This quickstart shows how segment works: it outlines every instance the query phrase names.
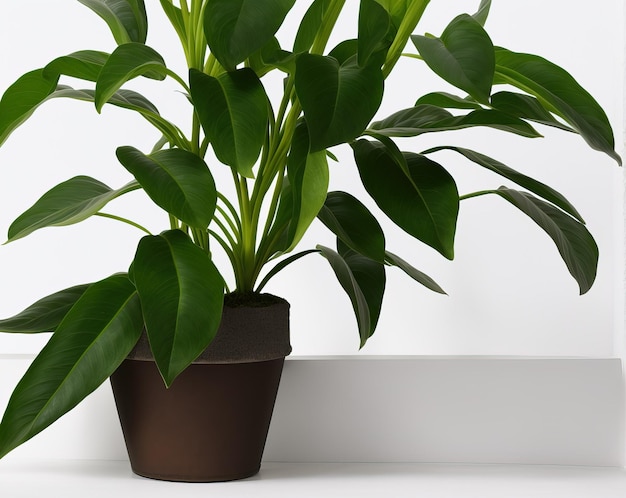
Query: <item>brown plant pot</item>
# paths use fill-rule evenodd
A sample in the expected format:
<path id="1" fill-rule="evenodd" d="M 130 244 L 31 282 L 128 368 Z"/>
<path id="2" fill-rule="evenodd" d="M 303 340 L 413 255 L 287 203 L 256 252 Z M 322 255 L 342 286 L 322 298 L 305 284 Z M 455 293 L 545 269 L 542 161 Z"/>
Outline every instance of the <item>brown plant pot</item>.
<path id="1" fill-rule="evenodd" d="M 163 480 L 197 482 L 225 481 L 245 478 L 256 474 L 259 470 L 285 357 L 290 353 L 289 336 L 289 304 L 275 297 L 272 305 L 260 307 L 234 307 L 226 303 L 221 324 L 216 337 L 207 350 L 166 389 L 151 354 L 145 334 L 128 357 L 111 377 L 111 383 L 133 472 L 142 476 Z"/>

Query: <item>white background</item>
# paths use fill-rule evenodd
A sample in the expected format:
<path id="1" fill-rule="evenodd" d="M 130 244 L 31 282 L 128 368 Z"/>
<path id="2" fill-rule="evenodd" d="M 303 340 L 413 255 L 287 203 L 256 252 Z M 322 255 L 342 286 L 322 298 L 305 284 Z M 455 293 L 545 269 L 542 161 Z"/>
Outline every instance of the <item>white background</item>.
<path id="1" fill-rule="evenodd" d="M 388 272 L 388 289 L 378 330 L 360 354 L 460 354 L 574 356 L 617 356 L 623 327 L 622 172 L 610 158 L 589 149 L 581 138 L 541 127 L 546 139 L 529 140 L 495 131 L 462 131 L 401 142 L 404 149 L 418 151 L 441 143 L 478 149 L 562 191 L 583 214 L 602 251 L 596 286 L 582 298 L 550 240 L 524 216 L 498 198 L 471 199 L 462 203 L 457 236 L 455 261 L 450 262 L 386 223 L 388 247 L 436 279 L 448 293 L 447 297 L 430 293 L 392 269 Z M 132 145 L 147 151 L 158 137 L 145 122 L 127 111 L 107 107 L 100 117 L 84 102 L 57 101 L 47 104 L 0 149 L 0 229 L 4 234 L 12 220 L 55 184 L 80 174 L 90 175 L 116 188 L 129 181 L 128 173 L 115 161 L 114 150 L 118 145 Z M 616 131 L 618 150 L 622 154 L 624 44 L 623 5 L 619 0 L 605 0 L 590 7 L 588 2 L 560 0 L 495 1 L 487 28 L 496 44 L 513 50 L 538 53 L 569 70 L 601 103 Z M 0 248 L 0 316 L 10 316 L 43 295 L 74 284 L 96 280 L 127 268 L 142 232 L 107 220 L 95 219 L 73 227 L 48 229 Z M 42 66 L 54 58 L 81 49 L 113 50 L 113 42 L 103 22 L 76 1 L 56 2 L 33 0 L 26 2 L 4 2 L 0 23 L 0 88 L 4 89 L 23 72 Z M 292 339 L 295 355 L 358 354 L 358 339 L 351 307 L 325 260 L 313 254 L 276 278 L 266 290 L 287 298 L 292 303 Z M 405 60 L 387 83 L 387 95 L 380 117 L 412 104 L 418 96 L 433 90 L 450 90 L 418 61 Z M 461 193 L 500 186 L 501 179 L 449 154 L 437 157 L 456 177 Z M 174 84 L 134 83 L 147 94 L 165 115 L 186 126 L 189 110 Z M 167 217 L 150 206 L 140 193 L 133 193 L 106 210 L 136 219 L 155 232 L 167 228 Z M 433 2 L 417 31 L 440 34 L 447 22 L 459 13 L 475 11 L 478 1 Z M 154 2 L 147 2 L 153 19 L 148 43 L 164 56 L 169 66 L 182 70 L 180 54 L 170 48 L 173 38 Z M 334 149 L 341 162 L 331 166 L 331 187 L 363 194 L 348 147 Z M 43 337 L 0 337 L 0 353 L 29 353 L 38 350 Z M 302 249 L 321 243 L 332 245 L 334 240 L 318 225 L 303 242 Z M 354 33 L 354 16 L 340 22 L 342 33 Z M 280 33 L 288 36 L 295 28 L 295 15 Z M 223 165 L 213 164 L 217 179 L 227 178 Z M 347 0 L 353 11 L 358 2 Z"/>

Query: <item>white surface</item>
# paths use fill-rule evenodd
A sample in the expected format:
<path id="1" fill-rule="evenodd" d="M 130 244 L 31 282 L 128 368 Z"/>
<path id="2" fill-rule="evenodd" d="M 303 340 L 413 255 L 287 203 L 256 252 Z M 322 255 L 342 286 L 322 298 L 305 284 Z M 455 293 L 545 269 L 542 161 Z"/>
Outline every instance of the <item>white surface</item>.
<path id="1" fill-rule="evenodd" d="M 408 498 L 622 498 L 626 495 L 626 472 L 622 469 L 544 466 L 494 466 L 390 464 L 303 464 L 265 463 L 258 475 L 247 480 L 225 483 L 198 484 L 159 482 L 132 475 L 128 464 L 120 462 L 84 461 L 68 461 L 46 462 L 37 461 L 29 463 L 0 464 L 0 489 L 4 498 L 30 498 L 41 496 L 52 498 L 103 498 L 118 497 L 189 498 L 215 496 L 222 498 L 327 498 L 379 498 L 383 497 Z"/>
<path id="2" fill-rule="evenodd" d="M 418 151 L 440 143 L 474 147 L 559 189 L 579 208 L 602 249 L 597 284 L 588 295 L 581 297 L 549 239 L 522 215 L 498 199 L 474 199 L 463 202 L 459 221 L 456 261 L 450 262 L 386 224 L 388 246 L 437 280 L 451 296 L 434 295 L 391 268 L 379 330 L 363 351 L 367 354 L 501 354 L 615 357 L 614 336 L 622 333 L 623 266 L 621 200 L 621 172 L 608 157 L 591 150 L 577 137 L 540 127 L 547 139 L 528 140 L 495 131 L 469 131 L 402 141 L 402 148 Z M 117 163 L 113 152 L 118 145 L 133 145 L 145 150 L 159 137 L 143 120 L 121 109 L 105 109 L 101 117 L 86 103 L 62 101 L 48 103 L 0 149 L 0 233 L 4 233 L 12 220 L 52 186 L 77 174 L 88 174 L 116 188 L 128 181 L 128 174 Z M 566 67 L 606 108 L 619 140 L 623 113 L 623 6 L 621 0 L 603 0 L 592 5 L 582 0 L 494 1 L 488 27 L 495 43 L 515 50 L 539 53 Z M 99 218 L 74 227 L 47 230 L 0 248 L 0 316 L 9 316 L 44 295 L 73 284 L 96 280 L 128 267 L 141 232 Z M 66 53 L 85 48 L 111 51 L 113 45 L 105 24 L 77 1 L 31 0 L 27 2 L 4 2 L 0 25 L 0 90 L 5 88 L 19 75 Z M 327 263 L 315 254 L 296 263 L 267 288 L 291 301 L 294 355 L 358 354 L 358 337 L 351 308 Z M 389 91 L 382 115 L 412 104 L 420 94 L 448 88 L 416 61 L 406 60 L 388 83 Z M 461 192 L 500 186 L 501 179 L 448 153 L 436 157 L 456 176 Z M 130 86 L 146 92 L 164 115 L 184 125 L 189 117 L 175 85 L 136 81 Z M 475 12 L 479 0 L 458 0 L 454 2 L 432 1 L 419 31 L 440 34 L 446 23 L 461 12 Z M 139 192 L 113 203 L 109 211 L 135 218 L 156 232 L 165 228 L 166 216 L 152 210 Z M 332 165 L 331 188 L 362 192 L 348 147 L 334 149 L 342 163 Z M 180 68 L 180 53 L 166 48 L 173 39 L 158 16 L 152 19 L 149 41 L 172 67 Z M 41 338 L 1 336 L 0 353 L 32 353 L 41 346 Z M 303 243 L 302 248 L 335 241 L 318 225 Z M 224 167 L 215 163 L 215 174 L 223 181 Z M 343 21 L 340 28 L 353 32 L 355 26 Z M 295 30 L 295 19 L 287 23 L 284 32 Z M 151 15 L 159 2 L 147 2 Z M 350 1 L 346 7 L 354 9 L 358 2 Z"/>
<path id="3" fill-rule="evenodd" d="M 302 462 L 414 462 L 589 465 L 600 466 L 624 466 L 623 434 L 625 422 L 621 365 L 618 359 L 431 358 L 425 357 L 336 359 L 291 359 L 286 362 L 264 457 L 268 461 Z M 0 463 L 50 459 L 126 459 L 122 436 L 109 386 L 105 385 L 61 420 L 7 456 Z M 24 359 L 0 360 L 0 411 L 4 407 L 11 391 L 30 361 Z"/>

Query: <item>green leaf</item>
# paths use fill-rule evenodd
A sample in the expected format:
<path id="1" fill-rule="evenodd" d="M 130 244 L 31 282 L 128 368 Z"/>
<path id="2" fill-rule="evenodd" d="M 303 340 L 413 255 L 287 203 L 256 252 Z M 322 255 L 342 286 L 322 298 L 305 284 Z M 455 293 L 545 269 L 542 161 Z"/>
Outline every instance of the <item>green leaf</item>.
<path id="1" fill-rule="evenodd" d="M 481 0 L 478 10 L 472 17 L 482 26 L 484 26 L 487 20 L 491 5 L 491 0 Z"/>
<path id="2" fill-rule="evenodd" d="M 320 252 L 328 261 L 340 284 L 350 299 L 357 321 L 358 329 L 362 347 L 370 336 L 371 332 L 371 319 L 368 302 L 355 277 L 349 265 L 339 253 L 325 246 L 318 245 L 317 248 Z"/>
<path id="3" fill-rule="evenodd" d="M 162 8 L 169 20 L 172 25 L 176 31 L 182 43 L 187 44 L 187 33 L 184 18 L 181 9 L 173 4 L 171 0 L 159 0 Z"/>
<path id="4" fill-rule="evenodd" d="M 85 176 L 77 176 L 54 187 L 43 195 L 36 203 L 17 218 L 8 229 L 8 243 L 24 237 L 41 228 L 57 226 L 66 226 L 78 223 L 90 217 L 98 212 L 112 200 L 124 194 L 139 188 L 138 184 L 134 181 L 119 189 L 113 190 L 98 180 Z"/>
<path id="5" fill-rule="evenodd" d="M 290 264 L 309 254 L 314 253 L 319 253 L 320 251 L 316 249 L 310 249 L 295 254 L 289 257 L 284 259 L 278 263 L 267 273 L 263 279 L 258 285 L 255 292 L 260 293 L 261 291 L 273 276 L 277 274 Z"/>
<path id="6" fill-rule="evenodd" d="M 0 458 L 44 429 L 73 408 L 111 375 L 133 348 L 140 336 L 143 326 L 140 305 L 136 290 L 125 275 L 115 275 L 90 286 L 69 311 L 50 340 L 35 359 L 16 387 L 10 399 L 0 426 Z"/>
<path id="7" fill-rule="evenodd" d="M 519 172 L 496 160 L 485 155 L 472 150 L 458 147 L 446 146 L 432 148 L 421 153 L 428 154 L 443 150 L 449 150 L 454 151 L 462 155 L 471 161 L 512 181 L 541 197 L 560 208 L 583 223 L 583 219 L 574 206 L 561 194 L 550 187 L 538 181 Z"/>
<path id="8" fill-rule="evenodd" d="M 72 53 L 66 56 L 59 57 L 48 64 L 43 71 L 43 76 L 51 80 L 56 80 L 60 75 L 64 75 L 94 82 L 97 80 L 102 68 L 108 59 L 110 54 L 98 51 L 86 50 Z"/>
<path id="9" fill-rule="evenodd" d="M 496 70 L 494 84 L 510 84 L 536 97 L 544 108 L 560 117 L 580 134 L 590 147 L 605 153 L 614 159 L 621 165 L 621 157 L 614 151 L 615 146 L 613 131 L 606 115 L 594 98 L 565 70 L 541 57 L 535 55 L 512 52 L 503 48 L 496 48 Z"/>
<path id="10" fill-rule="evenodd" d="M 598 257 L 598 248 L 593 238 L 584 225 L 554 206 L 527 193 L 501 187 L 493 192 L 508 201 L 527 215 L 545 231 L 555 243 L 560 254 L 570 273 L 578 283 L 581 295 L 585 293 L 591 288 L 596 276 Z"/>
<path id="11" fill-rule="evenodd" d="M 212 52 L 223 67 L 228 71 L 234 70 L 236 66 L 262 47 L 273 37 L 283 22 L 287 14 L 294 4 L 296 0 L 212 0 L 206 4 L 204 19 L 204 30 L 208 44 Z"/>
<path id="12" fill-rule="evenodd" d="M 454 259 L 454 240 L 459 204 L 459 197 L 455 182 L 448 172 L 438 164 L 420 155 L 404 152 L 407 168 L 405 172 L 383 145 L 365 140 L 360 140 L 352 144 L 356 161 L 364 187 L 380 208 L 394 223 L 411 235 L 435 249 L 448 259 Z"/>
<path id="13" fill-rule="evenodd" d="M 332 57 L 304 53 L 299 56 L 296 62 L 295 88 L 306 118 L 311 139 L 311 150 L 316 151 L 354 139 L 362 133 L 380 106 L 383 92 L 383 81 L 382 70 L 374 65 L 359 67 L 354 56 L 342 65 Z"/>
<path id="14" fill-rule="evenodd" d="M 372 54 L 388 47 L 391 41 L 387 37 L 391 24 L 391 19 L 384 7 L 374 0 L 361 0 L 358 21 L 358 52 L 357 61 L 359 66 L 366 66 Z"/>
<path id="15" fill-rule="evenodd" d="M 440 38 L 428 36 L 411 35 L 412 40 L 427 65 L 437 74 L 449 83 L 465 91 L 478 101 L 482 103 L 488 104 L 492 85 L 495 65 L 494 48 L 489 36 L 479 22 L 467 14 L 462 14 L 454 19 L 446 28 Z"/>
<path id="16" fill-rule="evenodd" d="M 309 51 L 314 43 L 317 34 L 322 25 L 323 20 L 332 0 L 314 0 L 306 12 L 302 19 L 294 41 L 293 52 L 297 54 Z"/>
<path id="17" fill-rule="evenodd" d="M 420 97 L 416 102 L 416 106 L 423 105 L 430 105 L 443 108 L 460 109 L 482 109 L 481 105 L 475 101 L 470 97 L 463 98 L 446 92 L 433 92 Z"/>
<path id="18" fill-rule="evenodd" d="M 370 129 L 380 134 L 391 137 L 411 137 L 431 132 L 451 131 L 475 127 L 488 127 L 531 138 L 542 136 L 533 127 L 523 120 L 511 115 L 497 110 L 483 109 L 474 110 L 465 115 L 454 116 L 446 110 L 439 107 L 427 104 L 421 104 L 414 107 L 399 111 L 382 120 L 371 124 Z"/>
<path id="19" fill-rule="evenodd" d="M 221 162 L 234 168 L 242 175 L 250 178 L 254 177 L 252 168 L 258 157 L 265 140 L 269 118 L 268 99 L 262 84 L 252 69 L 246 68 L 223 74 L 216 78 L 192 69 L 190 75 L 191 96 L 200 121 L 207 137 L 212 144 L 215 154 Z"/>
<path id="20" fill-rule="evenodd" d="M 140 298 L 149 341 L 158 367 L 167 386 L 207 347 L 214 337 L 221 321 L 224 282 L 207 253 L 193 243 L 186 234 L 178 230 L 171 230 L 156 236 L 146 236 L 140 241 L 133 264 L 133 276 Z"/>
<path id="21" fill-rule="evenodd" d="M 130 42 L 134 42 L 145 43 L 148 29 L 146 12 L 143 0 L 77 0 L 81 3 L 89 8 L 101 17 L 108 25 L 116 41 L 119 45 Z"/>
<path id="22" fill-rule="evenodd" d="M 526 95 L 503 91 L 492 95 L 491 100 L 492 106 L 498 110 L 518 117 L 571 132 L 575 130 L 559 121 L 551 114 L 546 110 L 536 98 Z"/>
<path id="23" fill-rule="evenodd" d="M 379 223 L 366 207 L 358 199 L 345 192 L 338 191 L 329 193 L 323 206 L 317 217 L 348 247 L 372 260 L 383 263 L 385 258 L 385 238 Z"/>
<path id="24" fill-rule="evenodd" d="M 0 145 L 2 145 L 13 131 L 29 118 L 39 105 L 50 95 L 54 92 L 57 86 L 57 81 L 45 78 L 43 74 L 43 69 L 38 69 L 23 75 L 7 89 L 0 100 Z"/>
<path id="25" fill-rule="evenodd" d="M 216 187 L 212 176 L 204 160 L 192 153 L 181 149 L 165 149 L 146 155 L 133 147 L 125 146 L 117 149 L 117 156 L 120 162 L 136 179 L 153 201 L 160 207 L 192 227 L 206 229 L 213 217 L 217 200 Z"/>
<path id="26" fill-rule="evenodd" d="M 64 317 L 79 298 L 83 295 L 90 284 L 83 284 L 59 291 L 53 294 L 43 298 L 34 303 L 16 315 L 6 319 L 0 320 L 0 331 L 11 333 L 35 333 L 54 332 Z"/>
<path id="27" fill-rule="evenodd" d="M 96 83 L 95 104 L 99 113 L 103 106 L 126 82 L 139 76 L 160 80 L 165 79 L 167 70 L 163 58 L 153 49 L 141 43 L 127 43 L 117 47 L 103 67 Z"/>
<path id="28" fill-rule="evenodd" d="M 447 294 L 432 278 L 415 268 L 403 259 L 396 255 L 386 250 L 385 257 L 385 263 L 399 268 L 416 281 L 432 291 L 442 294 Z"/>
<path id="29" fill-rule="evenodd" d="M 288 74 L 295 72 L 295 55 L 291 53 L 281 49 L 280 45 L 277 39 L 274 37 L 268 42 L 262 48 L 250 56 L 248 60 L 248 66 L 253 69 L 259 78 L 276 68 Z"/>
<path id="30" fill-rule="evenodd" d="M 298 243 L 320 211 L 325 201 L 329 183 L 329 171 L 325 151 L 309 152 L 309 136 L 307 127 L 305 122 L 301 122 L 296 128 L 287 164 L 287 172 L 292 194 L 292 212 L 289 226 L 288 239 L 290 241 L 286 253 L 294 248 Z"/>

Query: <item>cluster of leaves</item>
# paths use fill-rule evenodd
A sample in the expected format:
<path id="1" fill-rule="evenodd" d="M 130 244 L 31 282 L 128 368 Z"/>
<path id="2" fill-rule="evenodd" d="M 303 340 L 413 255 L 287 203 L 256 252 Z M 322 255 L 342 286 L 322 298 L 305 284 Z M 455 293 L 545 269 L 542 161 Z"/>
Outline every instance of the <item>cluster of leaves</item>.
<path id="1" fill-rule="evenodd" d="M 54 293 L 0 324 L 0 331 L 19 333 L 55 332 L 16 388 L 0 426 L 0 457 L 33 436 L 81 401 L 116 369 L 145 329 L 159 369 L 167 386 L 211 343 L 219 325 L 226 282 L 211 258 L 211 244 L 217 244 L 231 260 L 236 292 L 260 292 L 272 276 L 300 257 L 316 252 L 326 258 L 353 305 L 362 346 L 374 332 L 381 311 L 387 266 L 395 266 L 432 291 L 444 293 L 437 283 L 387 248 L 380 223 L 362 202 L 345 191 L 328 192 L 330 147 L 349 143 L 364 188 L 386 216 L 413 237 L 452 260 L 459 203 L 464 198 L 494 193 L 530 217 L 550 236 L 583 294 L 595 280 L 598 250 L 580 215 L 561 193 L 477 151 L 446 145 L 419 152 L 400 151 L 396 138 L 475 127 L 489 127 L 527 137 L 538 137 L 534 122 L 580 134 L 589 145 L 617 160 L 611 127 L 601 107 L 566 71 L 539 56 L 517 53 L 494 46 L 483 26 L 491 3 L 483 0 L 476 15 L 457 15 L 439 37 L 412 34 L 429 0 L 360 0 L 357 38 L 343 41 L 329 51 L 325 48 L 346 0 L 313 0 L 302 19 L 291 50 L 284 50 L 275 36 L 296 0 L 166 0 L 159 1 L 180 40 L 190 73 L 184 77 L 171 70 L 157 51 L 146 45 L 148 22 L 143 0 L 78 0 L 107 22 L 118 46 L 110 53 L 86 50 L 63 56 L 19 78 L 0 99 L 0 145 L 44 103 L 60 97 L 92 102 L 99 112 L 107 104 L 138 112 L 162 136 L 148 154 L 128 145 L 117 149 L 117 159 L 134 179 L 116 190 L 89 176 L 74 177 L 52 188 L 9 226 L 9 243 L 42 228 L 74 224 L 96 215 L 127 222 L 145 231 L 128 272 Z M 385 80 L 410 42 L 418 51 L 410 57 L 422 60 L 435 73 L 462 93 L 431 93 L 386 118 L 372 123 L 383 98 Z M 180 84 L 193 109 L 190 132 L 163 117 L 147 98 L 123 86 L 138 76 L 159 81 L 171 77 Z M 460 196 L 452 175 L 431 157 L 441 150 L 451 151 L 525 189 L 502 187 Z M 170 229 L 155 236 L 135 221 L 101 211 L 111 201 L 134 190 L 142 190 L 169 215 Z M 320 246 L 290 255 L 316 217 L 336 236 L 336 248 Z M 210 146 L 217 160 L 231 170 L 238 198 L 228 199 L 216 183 L 205 159 Z M 273 70 L 285 73 L 283 98 L 275 108 L 269 100 L 262 78 Z M 89 89 L 73 89 L 58 82 L 67 76 L 95 84 Z M 268 262 L 283 257 L 276 265 L 261 277 Z M 495 85 L 507 85 L 507 89 L 493 93 Z"/>

